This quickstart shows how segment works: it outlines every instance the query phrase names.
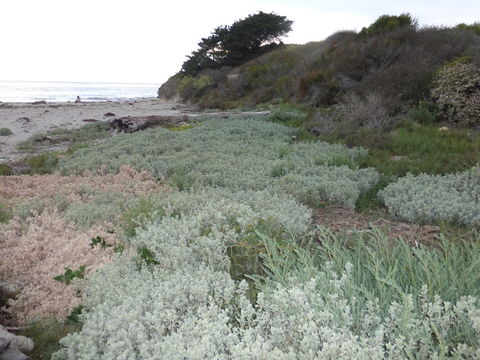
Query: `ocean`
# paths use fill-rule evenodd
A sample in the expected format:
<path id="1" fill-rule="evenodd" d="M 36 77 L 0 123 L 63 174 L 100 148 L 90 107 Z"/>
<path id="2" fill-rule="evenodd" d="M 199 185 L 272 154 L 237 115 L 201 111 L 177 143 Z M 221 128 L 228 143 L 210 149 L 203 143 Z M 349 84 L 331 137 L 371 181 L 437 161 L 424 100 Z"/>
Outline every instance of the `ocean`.
<path id="1" fill-rule="evenodd" d="M 82 101 L 115 101 L 156 97 L 159 84 L 153 84 L 113 83 L 96 83 L 74 82 L 43 82 L 11 81 L 0 81 L 0 102 L 30 102 L 43 100 L 49 102 L 58 102 L 75 101 L 78 95 Z"/>

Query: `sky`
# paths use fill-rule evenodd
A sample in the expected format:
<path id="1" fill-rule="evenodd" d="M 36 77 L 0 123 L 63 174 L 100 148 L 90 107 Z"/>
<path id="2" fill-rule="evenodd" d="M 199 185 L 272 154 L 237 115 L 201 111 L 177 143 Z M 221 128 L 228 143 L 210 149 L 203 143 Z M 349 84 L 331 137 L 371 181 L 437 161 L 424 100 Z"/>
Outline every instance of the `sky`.
<path id="1" fill-rule="evenodd" d="M 195 50 L 201 38 L 209 36 L 213 29 L 221 25 L 228 25 L 258 11 L 273 12 L 294 21 L 292 32 L 284 39 L 285 43 L 303 43 L 322 40 L 338 30 L 360 30 L 383 14 L 396 15 L 407 12 L 419 20 L 420 25 L 452 25 L 480 21 L 480 0 L 437 1 L 425 0 L 410 1 L 368 0 L 317 0 L 261 1 L 241 0 L 237 1 L 217 0 L 190 1 L 180 0 L 161 1 L 153 0 L 1 0 L 0 21 L 0 80 L 43 81 L 126 82 L 161 84 L 178 71 L 188 55 Z"/>

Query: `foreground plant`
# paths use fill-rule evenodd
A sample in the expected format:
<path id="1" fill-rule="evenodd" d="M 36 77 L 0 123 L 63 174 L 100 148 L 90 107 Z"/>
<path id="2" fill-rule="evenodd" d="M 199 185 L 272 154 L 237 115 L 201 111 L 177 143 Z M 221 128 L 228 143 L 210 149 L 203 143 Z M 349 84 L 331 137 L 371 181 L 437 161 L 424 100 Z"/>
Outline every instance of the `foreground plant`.
<path id="1" fill-rule="evenodd" d="M 410 174 L 389 185 L 378 194 L 380 198 L 392 214 L 407 221 L 424 223 L 428 222 L 445 221 L 462 224 L 480 229 L 480 167 L 475 167 L 469 170 L 455 174 L 440 176 L 423 174 L 416 176 Z"/>
<path id="2" fill-rule="evenodd" d="M 360 234 L 353 240 L 344 239 L 320 228 L 311 243 L 307 227 L 298 227 L 307 209 L 287 200 L 270 203 L 270 210 L 262 210 L 268 202 L 262 194 L 235 194 L 208 192 L 202 194 L 185 194 L 164 202 L 165 213 L 138 231 L 131 243 L 141 249 L 147 247 L 155 262 L 144 261 L 139 267 L 137 259 L 117 261 L 99 271 L 90 282 L 84 311 L 80 317 L 85 322 L 82 330 L 63 339 L 64 348 L 54 355 L 54 359 L 117 359 L 121 358 L 220 359 L 388 359 L 478 358 L 480 354 L 480 307 L 478 302 L 480 265 L 478 244 L 454 244 L 445 240 L 440 250 L 412 249 L 404 243 L 392 244 L 383 233 L 375 232 L 365 237 Z M 252 299 L 246 280 L 234 281 L 229 273 L 236 258 L 228 257 L 230 245 L 243 243 L 245 236 L 255 236 L 262 249 L 259 255 L 265 271 L 254 277 L 258 294 Z M 296 214 L 297 221 L 282 214 Z M 269 222 L 269 227 L 261 226 L 261 220 Z"/>

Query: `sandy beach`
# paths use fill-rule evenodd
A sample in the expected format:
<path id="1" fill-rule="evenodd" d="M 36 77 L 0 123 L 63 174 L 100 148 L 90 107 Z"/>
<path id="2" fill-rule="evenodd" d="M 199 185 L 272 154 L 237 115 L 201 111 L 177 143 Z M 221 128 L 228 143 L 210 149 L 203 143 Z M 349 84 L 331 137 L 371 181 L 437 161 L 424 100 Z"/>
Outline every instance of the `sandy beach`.
<path id="1" fill-rule="evenodd" d="M 126 116 L 177 115 L 191 113 L 191 108 L 185 105 L 173 102 L 161 101 L 155 98 L 127 101 L 85 102 L 78 103 L 68 102 L 42 103 L 38 104 L 32 103 L 0 103 L 0 128 L 9 128 L 13 134 L 6 136 L 0 136 L 0 163 L 15 160 L 26 155 L 16 151 L 16 146 L 36 134 L 42 133 L 59 128 L 74 129 L 95 121 L 107 121 L 114 118 Z"/>

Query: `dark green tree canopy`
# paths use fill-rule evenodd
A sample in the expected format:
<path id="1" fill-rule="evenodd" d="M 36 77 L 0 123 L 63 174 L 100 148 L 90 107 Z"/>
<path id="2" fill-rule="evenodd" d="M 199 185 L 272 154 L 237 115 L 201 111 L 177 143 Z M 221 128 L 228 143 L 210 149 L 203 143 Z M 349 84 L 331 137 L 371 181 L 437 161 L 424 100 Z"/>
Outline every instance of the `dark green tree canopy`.
<path id="1" fill-rule="evenodd" d="M 195 75 L 200 71 L 207 68 L 219 68 L 223 66 L 233 66 L 238 65 L 248 60 L 258 53 L 267 46 L 274 46 L 279 42 L 281 37 L 288 33 L 291 29 L 292 22 L 285 17 L 270 13 L 260 12 L 238 21 L 229 26 L 221 26 L 215 29 L 210 37 L 201 39 L 198 50 L 193 52 L 183 64 L 181 72 L 187 75 Z"/>

